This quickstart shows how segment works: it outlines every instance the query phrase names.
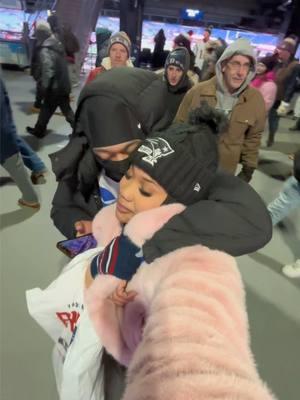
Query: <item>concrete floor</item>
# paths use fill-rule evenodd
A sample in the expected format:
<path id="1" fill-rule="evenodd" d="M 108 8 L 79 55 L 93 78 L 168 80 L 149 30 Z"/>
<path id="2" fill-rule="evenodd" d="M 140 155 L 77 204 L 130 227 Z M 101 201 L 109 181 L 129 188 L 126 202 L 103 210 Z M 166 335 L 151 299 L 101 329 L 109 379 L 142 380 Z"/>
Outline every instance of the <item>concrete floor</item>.
<path id="1" fill-rule="evenodd" d="M 17 201 L 20 196 L 18 189 L 12 183 L 1 186 L 0 198 L 1 206 L 1 237 L 0 270 L 1 276 L 0 369 L 0 400 L 56 400 L 57 396 L 51 364 L 51 356 L 52 342 L 27 313 L 25 298 L 25 290 L 38 287 L 44 288 L 56 277 L 67 260 L 56 248 L 56 242 L 63 238 L 54 227 L 49 216 L 51 202 L 56 186 L 55 180 L 50 168 L 49 154 L 63 147 L 71 130 L 63 117 L 54 116 L 48 126 L 54 131 L 41 141 L 26 134 L 24 129 L 28 125 L 33 126 L 37 118 L 36 114 L 28 115 L 27 112 L 34 98 L 34 84 L 31 77 L 20 71 L 2 71 L 11 98 L 17 127 L 20 135 L 24 136 L 45 162 L 49 170 L 46 184 L 37 186 L 42 205 L 41 210 L 36 213 L 29 210 L 21 209 L 17 206 Z M 261 375 L 280 400 L 300 400 L 300 280 L 290 280 L 281 274 L 282 265 L 300 257 L 300 214 L 299 209 L 287 218 L 282 228 L 275 228 L 272 241 L 258 252 L 238 259 L 239 266 L 247 288 L 247 305 L 249 314 L 252 346 Z M 288 153 L 300 148 L 300 132 L 290 134 L 287 128 L 294 123 L 289 119 L 281 119 L 277 142 L 272 150 L 262 149 L 259 169 L 255 174 L 252 184 L 267 203 L 275 197 L 282 185 L 282 179 L 287 176 L 291 168 L 291 161 L 287 158 Z M 1 169 L 1 177 L 6 176 L 6 172 Z"/>

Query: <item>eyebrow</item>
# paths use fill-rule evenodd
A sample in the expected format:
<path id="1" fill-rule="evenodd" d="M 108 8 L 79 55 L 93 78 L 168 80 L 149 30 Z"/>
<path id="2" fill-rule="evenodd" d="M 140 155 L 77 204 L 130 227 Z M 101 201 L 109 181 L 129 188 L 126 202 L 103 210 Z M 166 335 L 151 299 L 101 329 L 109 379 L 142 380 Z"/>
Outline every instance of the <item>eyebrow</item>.
<path id="1" fill-rule="evenodd" d="M 159 185 L 160 187 L 159 183 L 154 180 L 148 178 L 142 177 L 143 184 L 144 183 L 146 183 L 153 184 L 153 185 L 158 187 Z"/>

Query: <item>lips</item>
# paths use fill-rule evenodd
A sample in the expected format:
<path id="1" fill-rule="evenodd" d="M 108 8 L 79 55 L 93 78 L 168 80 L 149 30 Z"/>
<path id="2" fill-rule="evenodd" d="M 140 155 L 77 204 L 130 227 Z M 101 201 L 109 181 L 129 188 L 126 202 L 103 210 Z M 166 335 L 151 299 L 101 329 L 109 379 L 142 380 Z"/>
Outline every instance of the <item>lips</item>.
<path id="1" fill-rule="evenodd" d="M 131 210 L 126 207 L 123 205 L 118 201 L 116 205 L 117 210 L 121 213 L 131 213 Z"/>

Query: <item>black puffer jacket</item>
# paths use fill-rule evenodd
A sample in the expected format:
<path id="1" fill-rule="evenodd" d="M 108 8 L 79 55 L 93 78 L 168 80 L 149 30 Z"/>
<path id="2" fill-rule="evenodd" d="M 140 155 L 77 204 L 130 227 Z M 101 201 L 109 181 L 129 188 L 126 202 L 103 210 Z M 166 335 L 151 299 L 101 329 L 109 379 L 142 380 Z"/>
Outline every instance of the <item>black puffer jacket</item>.
<path id="1" fill-rule="evenodd" d="M 42 91 L 45 93 L 57 95 L 69 95 L 71 91 L 71 87 L 69 77 L 67 63 L 63 46 L 53 35 L 47 39 L 39 46 L 34 78 L 38 81 Z"/>
<path id="2" fill-rule="evenodd" d="M 219 172 L 210 188 L 206 198 L 190 206 L 182 213 L 174 217 L 143 246 L 143 255 L 147 262 L 151 262 L 156 258 L 182 247 L 201 244 L 210 248 L 224 251 L 233 256 L 238 256 L 256 251 L 269 242 L 272 236 L 272 226 L 269 214 L 265 205 L 260 197 L 249 184 L 236 177 L 224 172 Z"/>
<path id="3" fill-rule="evenodd" d="M 172 122 L 165 110 L 166 96 L 166 87 L 159 77 L 153 72 L 134 68 L 123 68 L 113 69 L 99 76 L 83 89 L 80 96 L 76 113 L 74 131 L 67 146 L 54 154 L 50 155 L 53 170 L 59 183 L 53 201 L 51 216 L 55 225 L 66 237 L 71 238 L 75 236 L 74 223 L 80 220 L 91 220 L 102 206 L 99 196 L 98 178 L 101 171 L 99 165 L 95 160 L 89 145 L 90 127 L 92 121 L 97 133 L 93 128 L 93 134 L 103 137 L 103 146 L 115 144 L 108 141 L 112 138 L 120 137 L 119 143 L 124 142 L 123 135 L 125 129 L 132 126 L 133 121 L 140 123 L 142 130 L 141 139 L 152 130 L 159 130 L 165 128 Z"/>

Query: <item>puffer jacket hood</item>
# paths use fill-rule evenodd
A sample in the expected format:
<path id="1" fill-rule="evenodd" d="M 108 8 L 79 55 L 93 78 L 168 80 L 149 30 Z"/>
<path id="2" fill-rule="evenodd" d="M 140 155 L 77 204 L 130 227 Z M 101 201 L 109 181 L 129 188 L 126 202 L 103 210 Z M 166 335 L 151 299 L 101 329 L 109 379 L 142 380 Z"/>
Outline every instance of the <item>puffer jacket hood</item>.
<path id="1" fill-rule="evenodd" d="M 226 88 L 224 84 L 222 69 L 222 64 L 225 60 L 229 60 L 231 58 L 236 55 L 241 55 L 249 57 L 251 61 L 251 66 L 248 74 L 244 82 L 238 90 L 233 95 L 238 96 L 249 84 L 255 76 L 256 66 L 256 59 L 253 48 L 248 40 L 242 38 L 237 40 L 228 46 L 223 53 L 219 59 L 216 65 L 216 73 L 218 85 L 219 89 L 223 92 L 227 92 Z"/>
<path id="2" fill-rule="evenodd" d="M 61 42 L 57 40 L 58 39 L 54 36 L 52 35 L 46 39 L 41 45 L 42 48 L 48 48 L 58 53 L 59 53 L 59 55 L 64 57 L 65 55 L 64 47 L 63 46 Z"/>
<path id="3" fill-rule="evenodd" d="M 81 118 L 80 115 L 86 101 L 92 99 L 96 102 L 105 104 L 105 100 L 115 105 L 111 110 L 105 114 L 99 108 L 99 124 L 94 123 L 101 128 L 101 137 L 110 137 L 113 135 L 112 130 L 125 128 L 118 123 L 124 113 L 130 114 L 130 118 L 134 119 L 140 127 L 144 134 L 148 134 L 153 130 L 160 130 L 168 126 L 171 122 L 165 112 L 166 97 L 167 93 L 164 84 L 161 80 L 158 75 L 152 72 L 136 68 L 126 67 L 114 68 L 99 76 L 82 90 L 78 102 L 78 107 L 76 113 L 75 131 L 81 130 L 80 123 Z M 113 114 L 118 111 L 118 115 Z"/>

